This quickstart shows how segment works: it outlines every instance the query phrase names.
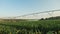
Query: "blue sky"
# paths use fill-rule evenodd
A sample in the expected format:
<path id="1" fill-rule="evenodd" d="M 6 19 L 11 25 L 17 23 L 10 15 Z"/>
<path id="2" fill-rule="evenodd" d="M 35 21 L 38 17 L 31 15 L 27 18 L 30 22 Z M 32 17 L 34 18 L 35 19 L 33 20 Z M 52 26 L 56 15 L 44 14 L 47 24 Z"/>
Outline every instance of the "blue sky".
<path id="1" fill-rule="evenodd" d="M 50 10 L 54 10 L 57 9 L 55 10 L 60 9 L 60 0 L 0 0 L 0 17 L 5 17 L 14 16 L 18 16 L 26 14 L 34 13 L 44 11 Z"/>

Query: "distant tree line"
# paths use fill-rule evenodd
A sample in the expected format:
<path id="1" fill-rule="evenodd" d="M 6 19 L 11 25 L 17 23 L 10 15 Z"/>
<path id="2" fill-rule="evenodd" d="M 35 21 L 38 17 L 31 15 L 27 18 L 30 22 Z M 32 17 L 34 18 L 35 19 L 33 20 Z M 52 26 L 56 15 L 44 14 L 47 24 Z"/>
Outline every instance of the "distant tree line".
<path id="1" fill-rule="evenodd" d="M 43 19 L 45 18 L 42 18 L 39 20 L 51 20 L 60 19 L 60 16 L 55 16 L 57 17 L 51 17 Z"/>

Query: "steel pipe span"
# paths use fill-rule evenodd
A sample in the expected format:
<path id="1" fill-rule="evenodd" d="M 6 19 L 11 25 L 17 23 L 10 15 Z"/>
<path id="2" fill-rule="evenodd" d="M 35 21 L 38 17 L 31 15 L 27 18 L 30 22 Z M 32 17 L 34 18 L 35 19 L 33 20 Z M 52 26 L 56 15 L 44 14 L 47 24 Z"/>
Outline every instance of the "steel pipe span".
<path id="1" fill-rule="evenodd" d="M 51 13 L 55 12 L 60 11 L 60 9 L 56 10 L 45 11 L 34 13 L 24 15 L 20 16 L 10 17 L 5 17 L 1 19 L 7 18 L 10 19 L 14 19 L 19 17 L 23 17 L 31 15 L 41 14 L 44 13 L 49 13 L 47 14 L 52 15 L 48 12 L 53 12 Z"/>

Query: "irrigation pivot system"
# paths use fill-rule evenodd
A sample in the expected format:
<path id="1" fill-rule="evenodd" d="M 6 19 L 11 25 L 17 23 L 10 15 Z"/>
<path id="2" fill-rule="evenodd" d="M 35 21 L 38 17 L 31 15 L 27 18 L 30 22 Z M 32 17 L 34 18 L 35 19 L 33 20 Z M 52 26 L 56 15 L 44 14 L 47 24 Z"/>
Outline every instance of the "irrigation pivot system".
<path id="1" fill-rule="evenodd" d="M 51 16 L 54 17 L 51 15 L 55 12 L 60 11 L 60 8 L 59 10 L 55 10 L 47 11 L 40 12 L 28 14 L 20 16 L 12 17 L 12 19 L 18 18 L 19 17 L 23 17 L 31 15 L 33 16 L 37 14 L 47 13 Z M 51 12 L 51 13 L 50 14 L 50 12 Z"/>

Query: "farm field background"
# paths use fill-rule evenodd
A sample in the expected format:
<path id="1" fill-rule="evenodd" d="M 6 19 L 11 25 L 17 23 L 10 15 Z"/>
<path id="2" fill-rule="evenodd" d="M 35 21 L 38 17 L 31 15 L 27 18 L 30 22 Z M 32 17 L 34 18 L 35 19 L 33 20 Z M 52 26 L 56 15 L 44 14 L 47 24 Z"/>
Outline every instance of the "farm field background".
<path id="1" fill-rule="evenodd" d="M 0 34 L 60 34 L 60 20 L 59 19 L 57 20 L 45 20 L 33 21 L 1 21 L 0 24 Z"/>

